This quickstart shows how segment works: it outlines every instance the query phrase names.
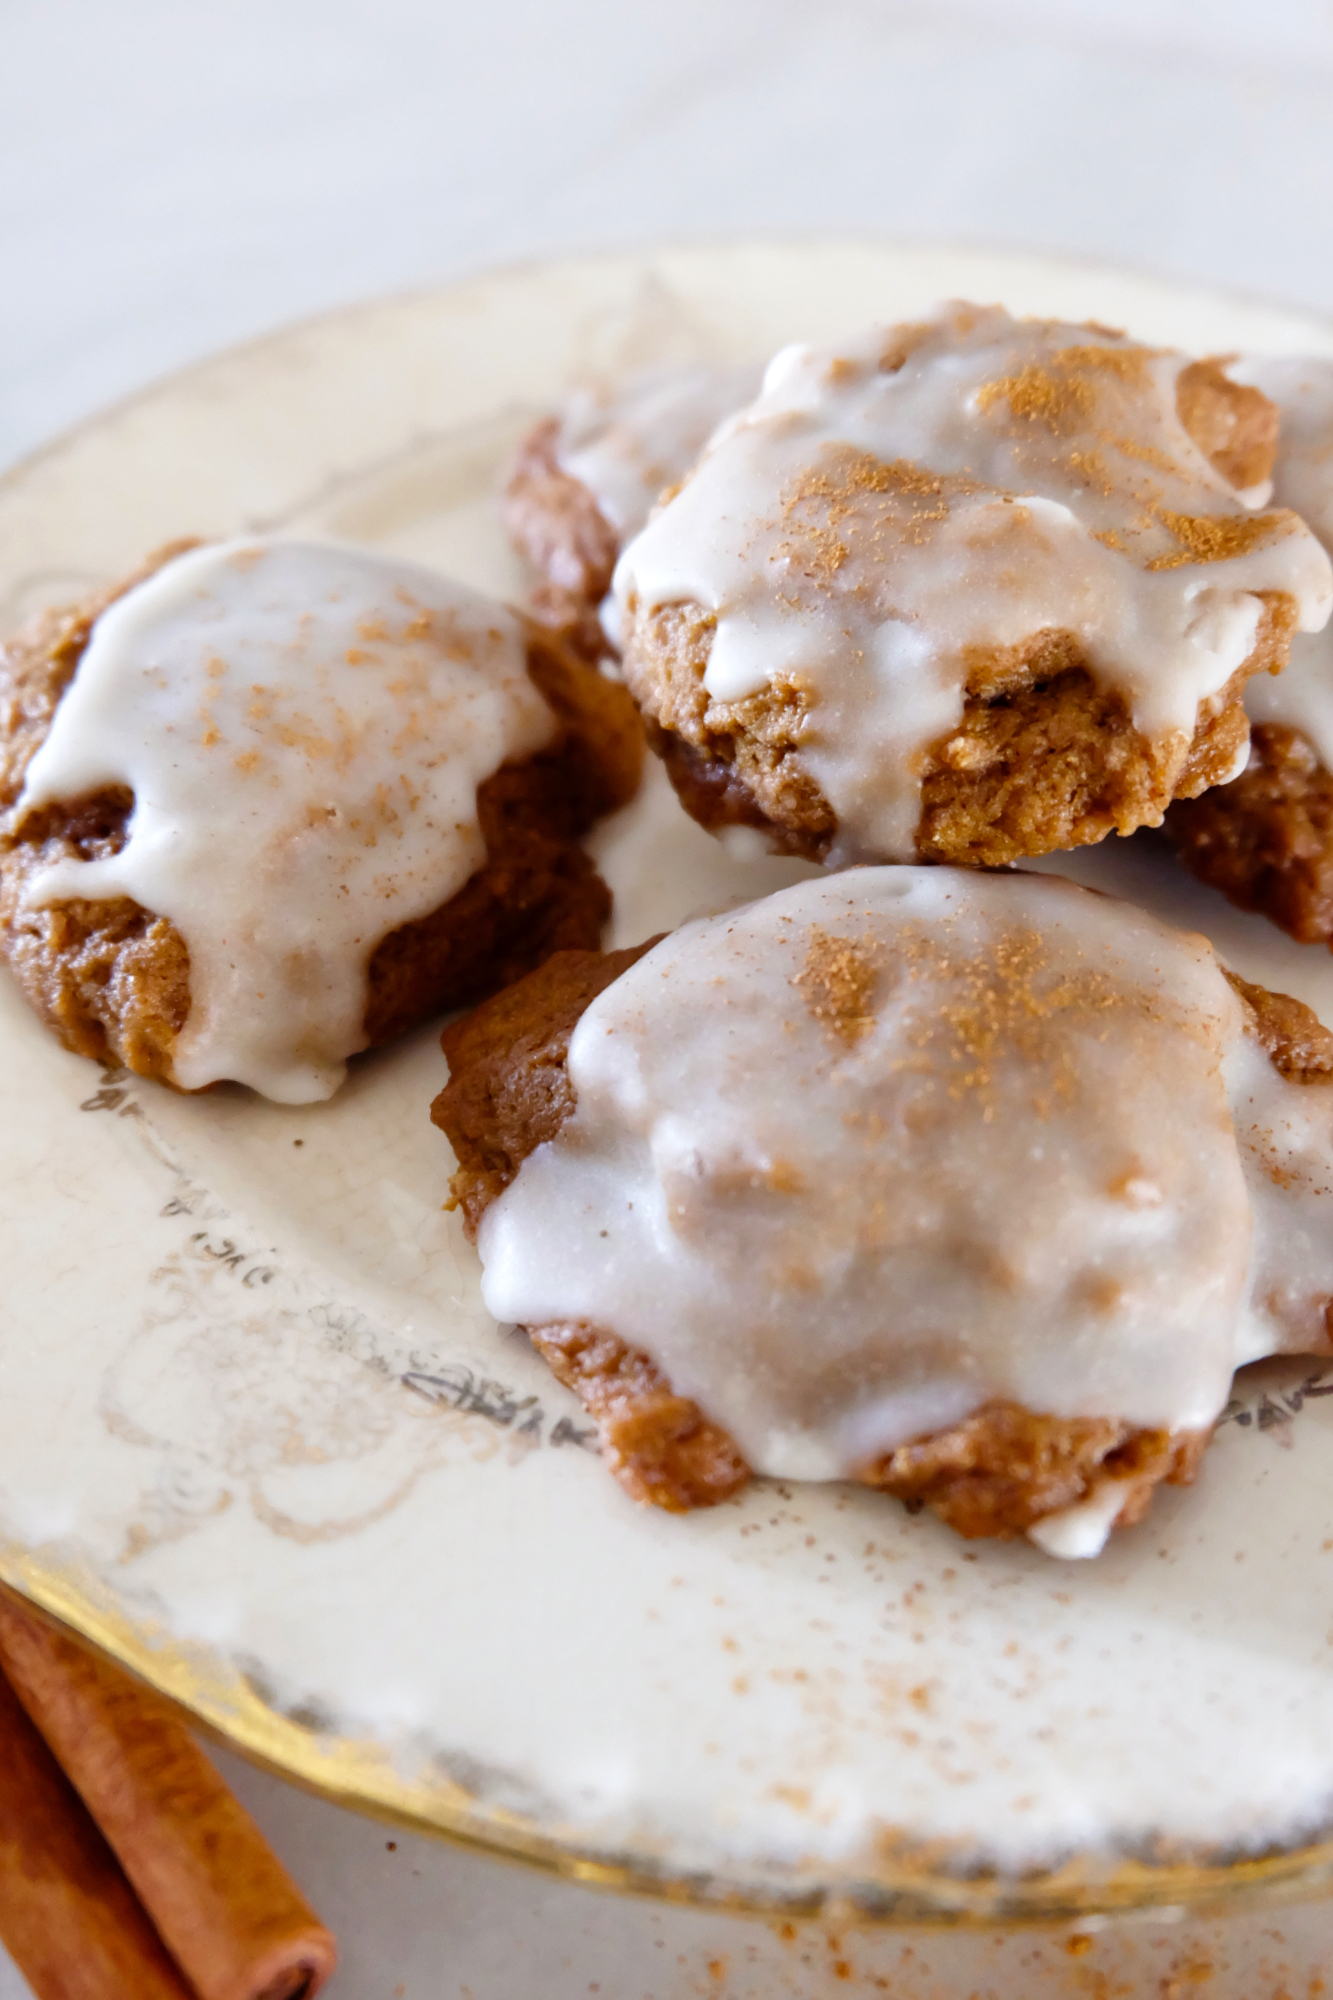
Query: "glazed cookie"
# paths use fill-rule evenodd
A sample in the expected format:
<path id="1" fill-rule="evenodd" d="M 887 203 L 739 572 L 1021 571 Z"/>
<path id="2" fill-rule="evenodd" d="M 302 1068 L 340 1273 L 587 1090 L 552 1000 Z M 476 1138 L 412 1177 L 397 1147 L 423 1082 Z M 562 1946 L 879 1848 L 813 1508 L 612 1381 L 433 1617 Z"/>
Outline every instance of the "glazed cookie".
<path id="1" fill-rule="evenodd" d="M 1015 320 L 1001 309 L 950 304 L 919 324 L 877 329 L 832 348 L 789 348 L 770 365 L 760 398 L 718 430 L 693 474 L 621 555 L 614 579 L 627 679 L 687 808 L 706 825 L 754 824 L 781 848 L 833 863 L 921 858 L 992 866 L 1160 823 L 1170 801 L 1233 777 L 1246 756 L 1245 682 L 1284 663 L 1292 631 L 1319 629 L 1333 600 L 1333 573 L 1320 543 L 1290 511 L 1266 508 L 1276 414 L 1259 390 L 1234 385 L 1219 368 L 1091 326 Z"/>
<path id="2" fill-rule="evenodd" d="M 570 634 L 586 652 L 600 653 L 608 643 L 598 616 L 621 547 L 645 525 L 654 502 L 691 469 L 716 425 L 759 392 L 759 368 L 694 364 L 640 373 L 616 391 L 586 389 L 571 398 L 561 413 L 537 424 L 522 444 L 505 495 L 505 519 L 514 543 L 544 578 L 533 598 L 536 616 Z"/>
<path id="3" fill-rule="evenodd" d="M 1245 690 L 1252 735 L 1248 762 L 1240 777 L 1193 800 L 1173 806 L 1165 824 L 1181 855 L 1194 872 L 1244 908 L 1263 913 L 1300 941 L 1333 943 L 1333 626 L 1293 640 L 1289 665 L 1281 675 L 1257 677 Z M 1263 391 L 1280 410 L 1280 431 L 1273 498 L 1301 514 L 1327 548 L 1333 550 L 1333 362 L 1310 359 L 1243 361 L 1228 372 Z"/>
<path id="4" fill-rule="evenodd" d="M 250 539 L 166 550 L 135 577 L 71 610 L 47 613 L 0 653 L 0 943 L 28 1000 L 69 1049 L 191 1091 L 234 1079 L 284 1103 L 328 1097 L 353 1053 L 391 1039 L 430 1014 L 471 1002 L 528 971 L 557 948 L 596 947 L 611 898 L 576 837 L 636 790 L 642 738 L 629 698 L 521 616 L 425 569 L 336 546 Z"/>
<path id="5" fill-rule="evenodd" d="M 634 1498 L 676 1510 L 722 1500 L 756 1472 L 791 1480 L 856 1480 L 934 1509 L 964 1536 L 1028 1534 L 1055 1555 L 1095 1555 L 1112 1527 L 1140 1519 L 1157 1484 L 1191 1479 L 1241 1363 L 1278 1352 L 1328 1352 L 1333 1258 L 1333 1039 L 1304 1006 L 1232 978 L 1203 939 L 1057 877 L 898 866 L 821 877 L 629 952 L 563 955 L 444 1032 L 451 1079 L 432 1108 L 459 1161 L 452 1192 L 483 1258 L 483 1297 L 499 1319 L 518 1323 L 598 1422 L 611 1469 Z"/>

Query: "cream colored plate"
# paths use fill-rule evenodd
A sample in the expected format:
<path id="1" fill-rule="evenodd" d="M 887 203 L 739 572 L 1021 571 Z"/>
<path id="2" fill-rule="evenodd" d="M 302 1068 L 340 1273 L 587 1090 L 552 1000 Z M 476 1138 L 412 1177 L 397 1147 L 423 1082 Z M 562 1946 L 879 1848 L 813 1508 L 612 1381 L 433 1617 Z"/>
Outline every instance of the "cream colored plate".
<path id="1" fill-rule="evenodd" d="M 1152 1521 L 1092 1564 L 1059 1566 L 1025 1546 L 973 1546 L 867 1492 L 758 1485 L 720 1510 L 678 1519 L 631 1506 L 600 1467 L 579 1408 L 479 1303 L 476 1259 L 441 1205 L 452 1160 L 426 1115 L 444 1072 L 433 1032 L 362 1064 L 332 1104 L 296 1111 L 228 1091 L 196 1101 L 98 1072 L 58 1049 L 0 980 L 4 1323 L 0 1338 L 0 1573 L 169 1690 L 239 1745 L 334 1795 L 605 1882 L 757 1904 L 852 1901 L 886 1915 L 1010 1917 L 1314 1885 L 1333 1869 L 1333 1370 L 1287 1365 L 1245 1382 L 1196 1490 L 1159 1499 Z M 496 474 L 528 418 L 579 377 L 681 356 L 747 357 L 960 293 L 1114 324 L 1195 349 L 1333 349 L 1331 330 L 1289 314 L 1096 269 L 970 254 L 814 244 L 717 248 L 540 267 L 344 313 L 219 358 L 96 420 L 0 485 L 0 624 L 124 570 L 160 540 L 266 526 L 324 532 L 438 563 L 483 586 L 522 590 L 495 519 Z M 793 864 L 728 861 L 656 784 L 595 843 L 617 894 L 616 941 L 636 940 L 702 906 L 791 880 Z M 1333 964 L 1193 888 L 1151 839 L 1080 858 L 1077 869 L 1210 932 L 1240 969 L 1333 1011 Z"/>

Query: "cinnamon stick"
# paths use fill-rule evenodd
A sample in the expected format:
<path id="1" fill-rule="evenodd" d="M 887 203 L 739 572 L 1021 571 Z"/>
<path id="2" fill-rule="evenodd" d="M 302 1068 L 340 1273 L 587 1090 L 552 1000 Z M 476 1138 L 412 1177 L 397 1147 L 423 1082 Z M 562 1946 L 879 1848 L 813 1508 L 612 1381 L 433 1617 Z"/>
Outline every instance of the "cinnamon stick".
<path id="1" fill-rule="evenodd" d="M 0 1663 L 24 1706 L 97 1822 L 168 1949 L 202 2000 L 305 2000 L 319 1991 L 336 1963 L 336 1945 L 171 1706 L 5 1592 L 0 1595 Z"/>
<path id="2" fill-rule="evenodd" d="M 6 1680 L 0 1674 L 0 1939 L 39 2000 L 190 2000 L 189 1991 L 130 1886 L 111 1849 Z"/>

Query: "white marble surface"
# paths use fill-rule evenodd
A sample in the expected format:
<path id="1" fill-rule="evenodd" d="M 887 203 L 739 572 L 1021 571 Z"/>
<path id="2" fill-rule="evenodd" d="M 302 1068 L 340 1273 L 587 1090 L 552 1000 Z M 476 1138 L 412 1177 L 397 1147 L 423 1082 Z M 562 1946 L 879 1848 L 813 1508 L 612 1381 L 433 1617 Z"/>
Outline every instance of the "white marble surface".
<path id="1" fill-rule="evenodd" d="M 164 371 L 286 319 L 374 292 L 436 282 L 498 261 L 668 237 L 831 232 L 977 241 L 1105 258 L 1333 311 L 1333 7 L 1316 0 L 821 0 L 676 0 L 632 8 L 602 0 L 493 0 L 482 8 L 414 0 L 220 0 L 208 10 L 169 0 L 5 0 L 0 9 L 0 220 L 7 259 L 0 294 L 0 464 Z M 1310 1994 L 1333 1949 L 1333 1911 L 1111 1927 L 1071 1953 L 1066 1939 L 871 1937 L 812 1930 L 786 1940 L 766 1926 L 614 1901 L 386 1831 L 226 1761 L 227 1770 L 344 1942 L 336 2000 L 557 2000 L 594 1991 L 623 2000 L 890 1992 L 903 2000 L 1109 1992 L 1254 2000 Z M 0 2000 L 27 1990 L 0 1964 Z"/>
<path id="2" fill-rule="evenodd" d="M 413 0 L 223 0 L 207 10 L 170 0 L 6 0 L 0 15 L 0 205 L 6 266 L 0 301 L 0 463 L 164 369 L 288 318 L 373 292 L 434 281 L 497 261 L 658 237 L 824 231 L 975 240 L 1108 258 L 1333 309 L 1333 151 L 1326 136 L 1333 83 L 1333 13 L 1317 0 L 843 0 L 658 0 L 633 8 L 617 0 L 494 0 L 482 7 Z"/>

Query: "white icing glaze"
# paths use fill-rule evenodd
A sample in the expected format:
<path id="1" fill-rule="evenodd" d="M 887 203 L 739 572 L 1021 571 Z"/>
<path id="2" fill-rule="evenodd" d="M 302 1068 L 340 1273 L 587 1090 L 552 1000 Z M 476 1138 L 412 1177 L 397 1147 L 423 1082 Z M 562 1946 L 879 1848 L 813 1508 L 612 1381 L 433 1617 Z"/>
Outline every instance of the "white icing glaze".
<path id="1" fill-rule="evenodd" d="M 627 631 L 630 612 L 692 601 L 717 618 L 703 684 L 719 704 L 751 696 L 773 683 L 796 682 L 808 706 L 799 753 L 837 815 L 840 839 L 831 860 L 913 858 L 924 753 L 959 722 L 972 659 L 1022 645 L 1043 629 L 1073 633 L 1098 677 L 1123 695 L 1136 726 L 1173 757 L 1182 758 L 1202 703 L 1219 691 L 1252 649 L 1264 590 L 1292 594 L 1303 630 L 1320 628 L 1333 601 L 1333 572 L 1317 540 L 1297 521 L 1253 515 L 1184 431 L 1175 409 L 1176 379 L 1188 359 L 1081 326 L 1014 321 L 1000 309 L 953 306 L 913 329 L 878 328 L 833 348 L 787 348 L 770 364 L 760 398 L 717 431 L 694 475 L 623 552 L 613 585 Z M 632 639 L 625 667 L 633 687 L 637 672 Z"/>
<path id="2" fill-rule="evenodd" d="M 1300 1353 L 1324 1350 L 1330 1338 L 1324 1311 L 1333 1289 L 1333 1085 L 1301 1084 L 1282 1076 L 1255 1037 L 1245 1034 L 1228 1049 L 1223 1068 L 1256 1228 L 1248 1291 L 1239 1331 L 1238 1363 L 1281 1352 Z"/>
<path id="3" fill-rule="evenodd" d="M 642 1349 L 736 1439 L 751 1465 L 775 1476 L 832 1479 L 1001 1397 L 1059 1416 L 1102 1415 L 1179 1431 L 1212 1422 L 1241 1360 L 1326 1343 L 1313 1304 L 1333 1291 L 1333 1090 L 1286 1083 L 1245 1029 L 1246 1015 L 1205 940 L 1059 878 L 897 866 L 813 879 L 738 911 L 686 925 L 624 974 L 581 1017 L 568 1052 L 577 1108 L 554 1140 L 534 1151 L 480 1225 L 484 1299 L 498 1318 L 528 1324 L 584 1319 Z M 1078 1543 L 1094 1539 L 1091 1513 L 1068 1531 Z"/>
<path id="4" fill-rule="evenodd" d="M 1328 1240 L 1333 1219 L 1333 1086 L 1299 1084 L 1282 1076 L 1255 1035 L 1245 1033 L 1232 1042 L 1223 1059 L 1223 1070 L 1254 1226 L 1248 1281 L 1236 1332 L 1236 1366 L 1277 1354 L 1325 1351 L 1331 1334 L 1325 1314 L 1333 1288 L 1333 1251 Z M 1098 1483 L 1083 1502 L 1035 1523 L 1028 1537 L 1049 1554 L 1066 1559 L 1091 1558 L 1102 1550 L 1133 1482 L 1109 1479 Z"/>
<path id="5" fill-rule="evenodd" d="M 136 799 L 124 849 L 106 860 L 62 859 L 33 878 L 28 904 L 127 896 L 174 923 L 189 949 L 191 1010 L 172 1054 L 175 1079 L 187 1090 L 232 1078 L 284 1103 L 327 1098 L 343 1078 L 346 1057 L 363 1047 L 369 958 L 387 933 L 447 903 L 486 858 L 476 810 L 476 786 L 508 759 L 534 753 L 552 738 L 555 719 L 527 675 L 523 625 L 499 605 L 425 569 L 332 545 L 243 539 L 181 555 L 99 617 L 77 673 L 31 766 L 15 815 L 112 786 L 129 786 Z"/>
<path id="6" fill-rule="evenodd" d="M 1072 1506 L 1041 1518 L 1028 1529 L 1028 1538 L 1046 1553 L 1064 1560 L 1091 1559 L 1102 1552 L 1133 1483 L 1112 1477 L 1098 1482 L 1084 1500 Z"/>
<path id="7" fill-rule="evenodd" d="M 582 390 L 572 397 L 563 412 L 556 444 L 557 463 L 591 490 L 605 519 L 623 540 L 640 532 L 661 492 L 678 481 L 691 469 L 716 426 L 759 392 L 762 371 L 753 365 L 724 367 L 700 363 L 642 373 L 615 391 Z"/>
<path id="8" fill-rule="evenodd" d="M 1333 361 L 1284 357 L 1276 359 L 1249 358 L 1228 368 L 1229 375 L 1262 389 L 1280 407 L 1281 419 L 1274 483 L 1274 501 L 1301 514 L 1327 548 L 1333 549 Z M 1247 688 L 1246 705 L 1252 721 L 1277 723 L 1303 731 L 1326 769 L 1333 770 L 1333 629 L 1332 625 L 1316 635 L 1296 636 L 1291 647 L 1290 663 L 1280 676 L 1258 676 Z"/>

